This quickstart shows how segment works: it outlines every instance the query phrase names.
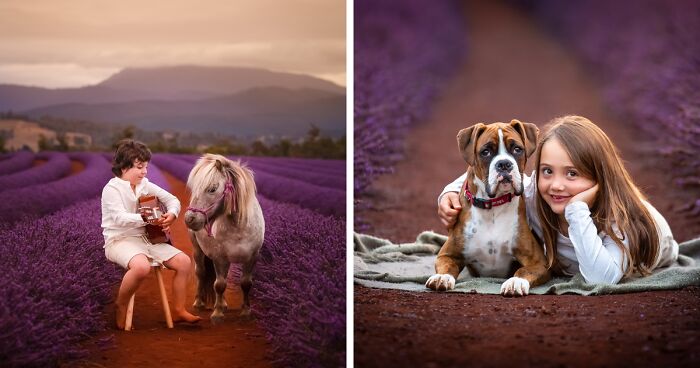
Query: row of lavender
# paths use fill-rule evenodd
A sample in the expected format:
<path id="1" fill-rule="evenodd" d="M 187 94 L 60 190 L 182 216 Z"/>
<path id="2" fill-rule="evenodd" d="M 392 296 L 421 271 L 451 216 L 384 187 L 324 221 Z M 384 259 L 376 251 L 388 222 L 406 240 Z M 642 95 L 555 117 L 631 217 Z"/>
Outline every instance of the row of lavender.
<path id="1" fill-rule="evenodd" d="M 700 3 L 693 0 L 664 1 L 660 0 L 641 0 L 633 2 L 596 0 L 581 2 L 565 2 L 553 0 L 526 2 L 540 18 L 569 44 L 573 46 L 582 57 L 603 73 L 608 105 L 651 136 L 659 138 L 659 153 L 669 157 L 674 167 L 672 171 L 676 184 L 697 194 L 696 201 L 689 207 L 695 215 L 700 215 L 700 162 L 697 158 L 700 148 L 700 45 L 697 36 L 700 32 Z M 581 26 L 581 19 L 586 19 L 586 26 Z"/>
<path id="2" fill-rule="evenodd" d="M 321 187 L 341 190 L 345 190 L 346 184 L 346 172 L 345 161 L 337 160 L 321 160 L 289 158 L 277 158 L 242 156 L 229 156 L 228 158 L 241 161 L 254 170 L 256 173 L 261 172 L 293 179 L 301 181 Z M 183 154 L 167 154 L 171 156 L 193 164 L 201 155 Z"/>
<path id="3" fill-rule="evenodd" d="M 52 213 L 67 206 L 93 198 L 99 195 L 103 186 L 112 176 L 110 164 L 103 155 L 91 153 L 43 153 L 35 155 L 35 159 L 46 159 L 46 163 L 7 175 L 0 175 L 0 221 L 10 224 Z M 149 167 L 149 179 L 168 190 L 167 182 L 158 168 L 154 165 Z M 85 168 L 74 175 L 70 175 L 71 167 L 70 161 L 80 162 Z"/>
<path id="4" fill-rule="evenodd" d="M 78 347 L 81 341 L 106 328 L 106 321 L 103 317 L 103 307 L 112 299 L 112 286 L 120 280 L 122 273 L 116 266 L 106 261 L 102 248 L 103 240 L 100 227 L 100 199 L 93 196 L 90 200 L 65 208 L 51 215 L 29 221 L 22 221 L 13 225 L 3 224 L 0 230 L 0 268 L 3 272 L 3 283 L 0 292 L 0 366 L 15 367 L 56 366 L 62 362 L 82 356 L 84 352 Z M 71 187 L 65 187 L 67 193 Z"/>
<path id="5" fill-rule="evenodd" d="M 121 273 L 103 257 L 98 192 L 111 175 L 109 163 L 103 154 L 71 154 L 71 159 L 83 161 L 85 168 L 80 173 L 51 182 L 0 192 L 0 205 L 13 198 L 13 204 L 1 211 L 14 210 L 0 228 L 0 246 L 10 257 L 3 258 L 0 265 L 7 273 L 6 288 L 0 289 L 0 331 L 0 366 L 55 365 L 59 362 L 80 356 L 77 342 L 105 327 L 101 314 L 102 306 L 110 300 L 109 286 L 117 282 Z M 340 216 L 328 216 L 290 204 L 284 204 L 261 198 L 267 224 L 266 240 L 256 274 L 253 309 L 276 350 L 276 356 L 282 365 L 342 365 L 345 359 L 345 222 Z M 169 173 L 185 181 L 193 163 L 174 156 L 155 155 L 153 162 L 170 163 Z M 167 183 L 157 164 L 149 166 L 149 178 L 157 184 L 167 188 Z M 61 198 L 48 202 L 42 191 Z M 67 204 L 85 199 L 88 201 L 59 210 Z M 42 218 L 36 217 L 60 210 Z M 24 215 L 25 221 L 16 221 Z"/>
<path id="6" fill-rule="evenodd" d="M 24 152 L 13 156 L 4 163 L 10 164 L 3 167 L 6 174 L 0 174 L 0 190 L 5 190 L 25 186 L 31 184 L 47 183 L 69 175 L 71 171 L 71 166 L 70 159 L 67 154 L 56 152 L 43 152 L 36 155 Z M 34 162 L 39 162 L 40 164 L 35 166 Z"/>
<path id="7" fill-rule="evenodd" d="M 112 176 L 110 163 L 100 155 L 92 153 L 69 153 L 68 158 L 83 164 L 85 168 L 75 175 L 66 176 L 48 183 L 36 178 L 30 182 L 27 177 L 33 177 L 37 171 L 43 172 L 51 170 L 56 166 L 63 166 L 62 160 L 50 160 L 42 165 L 9 175 L 0 176 L 0 180 L 8 180 L 9 186 L 0 188 L 0 222 L 13 223 L 33 217 L 49 214 L 73 204 L 93 198 L 99 194 L 102 187 Z"/>
<path id="8" fill-rule="evenodd" d="M 368 187 L 377 175 L 390 171 L 402 152 L 402 138 L 408 126 L 427 117 L 431 104 L 462 57 L 465 49 L 465 37 L 461 4 L 456 1 L 431 2 L 428 7 L 424 1 L 416 0 L 375 1 L 360 0 L 354 3 L 355 20 L 354 67 L 354 186 L 355 198 L 361 200 Z"/>
<path id="9" fill-rule="evenodd" d="M 346 205 L 345 186 L 345 161 L 325 160 L 325 162 L 304 162 L 298 159 L 235 157 L 229 157 L 246 163 L 255 172 L 255 179 L 259 192 L 266 197 L 276 201 L 296 204 L 323 214 L 338 217 L 345 217 Z M 199 156 L 191 155 L 177 155 L 155 154 L 153 158 L 153 162 L 167 171 L 175 173 L 177 177 L 182 178 L 186 181 L 189 171 Z M 185 167 L 178 164 L 184 161 Z"/>
<path id="10" fill-rule="evenodd" d="M 34 161 L 34 154 L 30 151 L 20 151 L 7 154 L 0 162 L 0 175 L 6 175 L 14 173 L 31 167 Z"/>

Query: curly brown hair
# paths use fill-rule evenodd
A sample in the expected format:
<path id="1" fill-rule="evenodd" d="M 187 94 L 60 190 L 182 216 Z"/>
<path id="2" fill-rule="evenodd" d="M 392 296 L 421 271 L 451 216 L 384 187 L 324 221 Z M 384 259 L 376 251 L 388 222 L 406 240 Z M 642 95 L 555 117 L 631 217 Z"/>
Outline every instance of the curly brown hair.
<path id="1" fill-rule="evenodd" d="M 122 173 L 122 170 L 130 168 L 134 166 L 134 162 L 138 160 L 142 162 L 146 162 L 150 161 L 152 154 L 149 148 L 142 142 L 131 139 L 123 139 L 117 143 L 117 147 L 112 162 L 112 171 L 116 177 L 121 177 Z"/>

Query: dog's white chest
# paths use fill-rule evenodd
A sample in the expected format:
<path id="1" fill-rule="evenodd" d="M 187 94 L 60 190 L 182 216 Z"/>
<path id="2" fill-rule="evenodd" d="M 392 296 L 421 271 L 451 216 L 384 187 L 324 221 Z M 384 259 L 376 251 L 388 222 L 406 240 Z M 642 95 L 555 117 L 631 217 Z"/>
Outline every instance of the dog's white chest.
<path id="1" fill-rule="evenodd" d="M 479 272 L 480 276 L 499 277 L 507 277 L 514 258 L 513 249 L 517 245 L 518 223 L 518 203 L 520 198 L 516 197 L 513 201 L 507 204 L 487 210 L 478 209 L 474 207 L 471 208 L 471 219 L 465 224 L 464 233 L 464 242 L 463 253 L 466 263 Z"/>

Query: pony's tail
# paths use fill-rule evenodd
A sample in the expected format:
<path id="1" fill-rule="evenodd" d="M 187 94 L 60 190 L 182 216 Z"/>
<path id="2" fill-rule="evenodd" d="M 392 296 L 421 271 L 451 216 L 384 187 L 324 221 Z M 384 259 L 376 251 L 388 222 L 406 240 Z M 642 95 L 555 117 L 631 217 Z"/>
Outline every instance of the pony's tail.
<path id="1" fill-rule="evenodd" d="M 216 299 L 216 295 L 214 287 L 214 283 L 216 279 L 216 274 L 214 266 L 212 259 L 203 254 L 204 260 L 204 274 L 203 278 L 200 282 L 202 283 L 202 294 L 200 296 L 204 305 L 209 306 L 214 304 Z"/>

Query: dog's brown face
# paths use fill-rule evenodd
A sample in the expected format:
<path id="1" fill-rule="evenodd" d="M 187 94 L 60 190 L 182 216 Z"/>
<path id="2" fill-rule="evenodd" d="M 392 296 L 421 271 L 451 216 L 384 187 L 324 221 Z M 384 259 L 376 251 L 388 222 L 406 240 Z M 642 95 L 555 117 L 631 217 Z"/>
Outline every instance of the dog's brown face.
<path id="1" fill-rule="evenodd" d="M 472 167 L 476 177 L 482 181 L 489 197 L 493 198 L 498 193 L 514 192 L 517 196 L 523 191 L 522 176 L 528 157 L 535 151 L 539 129 L 533 124 L 512 120 L 509 124 L 500 122 L 487 125 L 480 123 L 468 128 L 463 129 L 459 132 L 457 137 L 459 148 L 466 162 Z"/>

